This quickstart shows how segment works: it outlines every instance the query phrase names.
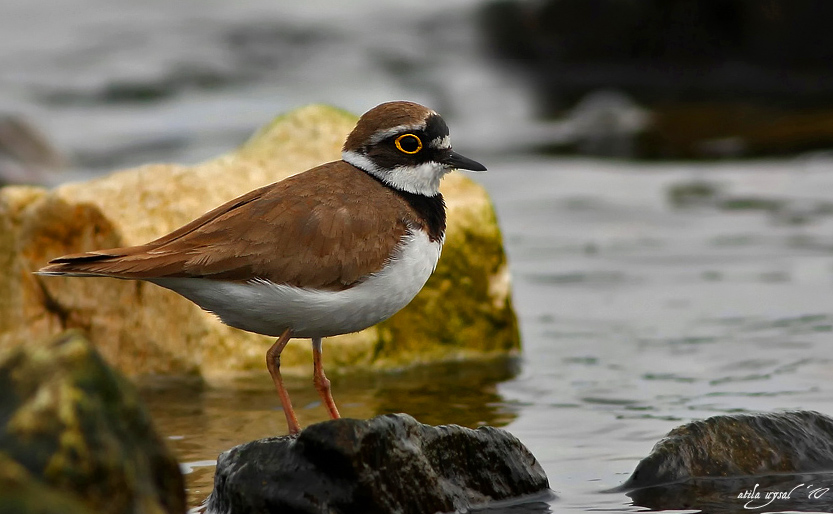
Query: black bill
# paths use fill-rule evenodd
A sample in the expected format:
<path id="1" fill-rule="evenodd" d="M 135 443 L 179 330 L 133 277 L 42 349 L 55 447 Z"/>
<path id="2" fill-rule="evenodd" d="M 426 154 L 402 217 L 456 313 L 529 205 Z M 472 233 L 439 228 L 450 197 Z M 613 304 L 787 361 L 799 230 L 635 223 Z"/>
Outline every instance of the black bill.
<path id="1" fill-rule="evenodd" d="M 454 168 L 473 171 L 486 171 L 487 169 L 485 166 L 454 151 L 450 151 L 447 156 L 443 159 L 442 163 Z"/>

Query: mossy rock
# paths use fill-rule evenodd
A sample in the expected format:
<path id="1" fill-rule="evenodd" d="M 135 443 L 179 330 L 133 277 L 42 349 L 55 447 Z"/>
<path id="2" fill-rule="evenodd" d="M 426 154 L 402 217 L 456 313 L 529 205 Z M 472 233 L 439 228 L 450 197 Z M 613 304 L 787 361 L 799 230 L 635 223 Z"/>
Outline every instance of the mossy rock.
<path id="1" fill-rule="evenodd" d="M 93 514 L 94 512 L 85 505 L 74 494 L 54 489 L 32 476 L 26 469 L 3 453 L 0 454 L 0 514 Z"/>
<path id="2" fill-rule="evenodd" d="M 117 372 L 110 368 L 87 340 L 77 333 L 68 333 L 44 345 L 19 346 L 6 354 L 0 363 L 0 461 L 14 462 L 14 467 L 1 466 L 0 485 L 6 489 L 19 482 L 21 488 L 16 494 L 20 502 L 33 512 L 50 512 L 50 505 L 67 504 L 67 512 L 81 512 L 74 503 L 79 502 L 97 514 L 147 513 L 182 513 L 186 508 L 183 478 L 176 460 L 154 428 L 135 388 Z M 40 497 L 40 491 L 48 491 L 47 495 Z"/>

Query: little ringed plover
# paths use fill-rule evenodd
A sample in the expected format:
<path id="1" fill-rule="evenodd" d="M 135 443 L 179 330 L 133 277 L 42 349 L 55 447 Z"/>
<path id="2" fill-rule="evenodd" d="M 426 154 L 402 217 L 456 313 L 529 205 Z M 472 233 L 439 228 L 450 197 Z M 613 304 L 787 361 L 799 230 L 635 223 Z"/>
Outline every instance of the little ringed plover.
<path id="1" fill-rule="evenodd" d="M 486 167 L 453 151 L 446 122 L 434 111 L 415 103 L 398 101 L 381 104 L 363 115 L 344 143 L 341 160 L 327 163 L 248 193 L 222 205 L 169 234 L 143 245 L 73 254 L 51 260 L 38 274 L 145 280 L 179 293 L 233 327 L 278 338 L 266 354 L 267 365 L 281 400 L 290 435 L 301 430 L 280 375 L 280 354 L 291 337 L 312 339 L 314 383 L 332 419 L 340 417 L 321 363 L 322 338 L 361 330 L 385 320 L 408 304 L 425 284 L 437 264 L 445 236 L 446 221 L 445 204 L 439 188 L 441 178 L 454 169 L 485 171 Z"/>

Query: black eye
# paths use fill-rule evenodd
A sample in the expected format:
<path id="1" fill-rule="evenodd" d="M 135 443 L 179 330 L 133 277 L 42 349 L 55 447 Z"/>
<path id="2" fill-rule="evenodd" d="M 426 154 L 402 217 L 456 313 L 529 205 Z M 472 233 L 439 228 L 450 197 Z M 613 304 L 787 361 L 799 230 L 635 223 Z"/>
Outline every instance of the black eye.
<path id="1" fill-rule="evenodd" d="M 416 154 L 423 148 L 423 144 L 418 136 L 409 133 L 398 136 L 395 140 L 396 147 L 401 151 L 407 154 Z"/>

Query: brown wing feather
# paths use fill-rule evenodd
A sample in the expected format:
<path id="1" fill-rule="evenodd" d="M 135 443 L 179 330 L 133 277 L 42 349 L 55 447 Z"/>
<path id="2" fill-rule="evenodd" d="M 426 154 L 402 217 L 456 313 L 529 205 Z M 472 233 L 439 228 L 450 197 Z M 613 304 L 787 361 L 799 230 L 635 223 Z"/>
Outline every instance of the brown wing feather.
<path id="1" fill-rule="evenodd" d="M 260 278 L 279 283 L 322 289 L 343 289 L 355 283 L 365 276 L 381 269 L 395 247 L 407 232 L 411 217 L 408 207 L 396 195 L 363 172 L 341 161 L 321 166 L 274 184 L 252 191 L 213 210 L 175 231 L 145 245 L 63 256 L 53 260 L 39 272 L 97 275 L 134 279 L 149 279 L 169 277 L 194 277 L 238 281 Z"/>

